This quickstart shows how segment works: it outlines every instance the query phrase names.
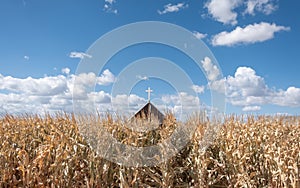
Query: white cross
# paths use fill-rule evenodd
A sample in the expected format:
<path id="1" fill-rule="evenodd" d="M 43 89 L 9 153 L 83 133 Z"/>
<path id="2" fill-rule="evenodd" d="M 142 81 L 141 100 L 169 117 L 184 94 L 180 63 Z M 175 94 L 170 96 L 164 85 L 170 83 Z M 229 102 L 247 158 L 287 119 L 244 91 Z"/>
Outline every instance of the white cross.
<path id="1" fill-rule="evenodd" d="M 150 89 L 150 88 L 149 86 L 147 90 L 144 91 L 148 92 L 148 102 L 150 102 L 150 98 L 151 92 L 152 92 L 154 91 Z"/>

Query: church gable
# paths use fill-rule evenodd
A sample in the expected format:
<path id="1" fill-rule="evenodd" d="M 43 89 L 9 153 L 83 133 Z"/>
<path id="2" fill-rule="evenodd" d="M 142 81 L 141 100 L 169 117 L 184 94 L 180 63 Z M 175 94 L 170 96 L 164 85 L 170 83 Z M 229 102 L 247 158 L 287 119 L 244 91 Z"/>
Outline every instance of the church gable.
<path id="1" fill-rule="evenodd" d="M 164 119 L 164 114 L 159 111 L 150 101 L 151 92 L 153 92 L 154 91 L 150 89 L 150 87 L 148 87 L 148 89 L 146 91 L 148 94 L 148 103 L 142 108 L 137 112 L 135 114 L 131 119 L 131 120 L 136 119 L 144 119 L 150 121 L 158 120 L 159 124 L 162 124 Z"/>
<path id="2" fill-rule="evenodd" d="M 160 124 L 162 123 L 164 118 L 164 114 L 159 111 L 152 103 L 148 102 L 144 107 L 137 112 L 136 113 L 134 116 L 136 118 L 145 119 L 150 120 L 154 118 L 158 120 Z"/>

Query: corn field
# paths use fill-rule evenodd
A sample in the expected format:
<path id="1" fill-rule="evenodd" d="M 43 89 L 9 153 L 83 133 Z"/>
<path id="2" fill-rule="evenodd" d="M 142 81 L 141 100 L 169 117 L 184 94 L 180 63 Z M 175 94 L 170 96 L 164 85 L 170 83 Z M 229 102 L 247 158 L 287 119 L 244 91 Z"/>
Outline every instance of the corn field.
<path id="1" fill-rule="evenodd" d="M 87 119 L 95 121 L 95 126 L 102 126 L 118 140 L 123 143 L 141 147 L 155 144 L 170 136 L 179 123 L 172 115 L 168 114 L 162 126 L 152 131 L 141 133 L 120 126 L 122 118 L 114 119 L 110 116 L 93 118 L 87 115 L 83 117 L 76 117 L 72 114 L 60 113 L 54 115 L 39 116 L 35 115 L 21 115 L 17 116 L 7 114 L 0 117 L 0 187 L 137 187 L 289 187 L 300 188 L 300 117 L 278 116 L 228 116 L 218 125 L 208 119 L 192 116 L 184 123 L 196 123 L 197 128 L 189 142 L 177 155 L 162 163 L 152 167 L 127 167 L 116 164 L 100 157 L 80 133 L 78 124 Z M 204 135 L 212 126 L 219 126 L 218 131 L 212 131 L 213 139 L 207 147 L 202 148 Z"/>

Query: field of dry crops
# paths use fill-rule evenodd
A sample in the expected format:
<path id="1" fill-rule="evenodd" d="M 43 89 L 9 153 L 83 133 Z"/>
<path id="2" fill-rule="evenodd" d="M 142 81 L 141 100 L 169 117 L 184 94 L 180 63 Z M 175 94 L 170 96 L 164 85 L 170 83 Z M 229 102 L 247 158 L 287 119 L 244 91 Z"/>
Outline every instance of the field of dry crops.
<path id="1" fill-rule="evenodd" d="M 254 117 L 231 116 L 226 118 L 219 131 L 210 133 L 216 137 L 209 146 L 204 150 L 201 146 L 204 133 L 213 124 L 207 120 L 200 120 L 197 116 L 190 118 L 188 123 L 197 123 L 197 130 L 186 147 L 175 156 L 167 161 L 154 167 L 127 167 L 121 166 L 99 157 L 96 153 L 80 134 L 78 126 L 78 119 L 71 114 L 57 114 L 53 116 L 48 115 L 44 117 L 31 115 L 15 116 L 6 114 L 0 118 L 0 187 L 294 187 L 300 188 L 299 178 L 300 174 L 300 117 L 286 117 L 282 116 L 270 117 L 266 116 Z M 176 127 L 178 122 L 170 114 L 163 125 L 155 131 L 141 134 L 119 127 L 119 121 L 113 120 L 109 115 L 105 118 L 98 119 L 96 125 L 104 127 L 110 132 L 121 142 L 137 146 L 143 146 L 154 144 L 169 136 Z"/>

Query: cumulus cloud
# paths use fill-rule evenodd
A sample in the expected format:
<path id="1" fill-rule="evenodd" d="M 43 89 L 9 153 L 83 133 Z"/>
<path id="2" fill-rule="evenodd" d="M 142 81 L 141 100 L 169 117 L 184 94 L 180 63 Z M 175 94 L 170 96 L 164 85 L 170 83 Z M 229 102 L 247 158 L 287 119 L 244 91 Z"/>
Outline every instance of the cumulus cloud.
<path id="1" fill-rule="evenodd" d="M 264 79 L 260 76 L 256 75 L 256 73 L 252 68 L 246 67 L 239 67 L 236 71 L 234 76 L 227 76 L 224 80 L 225 85 L 226 89 L 226 95 L 227 101 L 236 106 L 249 106 L 265 104 L 270 102 L 268 97 L 272 94 L 272 90 L 268 88 L 268 87 L 265 83 Z"/>
<path id="2" fill-rule="evenodd" d="M 30 77 L 24 78 L 17 78 L 10 76 L 4 76 L 0 74 L 0 98 L 1 104 L 0 113 L 7 111 L 12 113 L 19 112 L 28 112 L 39 113 L 45 111 L 64 110 L 69 111 L 73 111 L 72 103 L 72 99 L 82 101 L 82 104 L 86 104 L 88 109 L 88 104 L 95 103 L 100 105 L 110 103 L 110 95 L 103 91 L 95 92 L 90 90 L 95 84 L 102 85 L 106 85 L 113 82 L 115 79 L 114 75 L 107 69 L 99 76 L 97 76 L 93 73 L 83 73 L 79 75 L 69 75 L 70 71 L 68 68 L 63 68 L 62 72 L 68 75 L 47 76 L 40 78 L 34 78 Z"/>
<path id="3" fill-rule="evenodd" d="M 46 76 L 42 78 L 17 78 L 10 76 L 4 76 L 0 74 L 0 113 L 11 112 L 9 113 L 27 112 L 38 113 L 48 111 L 64 110 L 72 112 L 73 108 L 73 100 L 77 101 L 79 105 L 78 109 L 88 110 L 92 107 L 96 107 L 98 111 L 117 110 L 124 112 L 133 113 L 142 107 L 148 100 L 134 94 L 112 96 L 104 91 L 100 91 L 88 90 L 95 87 L 95 83 L 101 85 L 112 83 L 115 79 L 112 73 L 107 68 L 99 77 L 92 73 L 83 73 L 79 75 L 68 75 Z M 238 67 L 234 75 L 230 75 L 221 79 L 209 79 L 209 85 L 211 90 L 215 90 L 221 92 L 226 88 L 226 98 L 227 102 L 235 106 L 242 107 L 242 111 L 259 111 L 262 105 L 274 105 L 288 107 L 300 107 L 300 88 L 293 86 L 288 87 L 286 90 L 269 87 L 265 82 L 264 78 L 258 75 L 255 70 L 249 67 Z M 164 95 L 160 98 L 162 105 L 168 108 L 177 115 L 182 115 L 199 110 L 199 106 L 200 102 L 198 97 L 181 91 L 180 93 L 172 95 Z M 194 85 L 193 88 L 196 92 L 200 93 L 204 91 L 204 86 Z M 207 62 L 206 70 L 215 70 Z M 217 73 L 210 73 L 214 75 Z"/>
<path id="4" fill-rule="evenodd" d="M 209 57 L 205 57 L 204 60 L 201 61 L 203 69 L 205 70 L 207 77 L 207 78 L 209 81 L 213 81 L 217 79 L 217 78 L 220 74 L 220 71 L 216 65 L 214 65 Z"/>
<path id="5" fill-rule="evenodd" d="M 187 93 L 185 92 L 179 92 L 178 94 L 170 95 L 163 95 L 161 99 L 164 105 L 167 106 L 168 109 L 178 117 L 182 116 L 182 118 L 184 118 L 194 112 L 198 112 L 200 109 L 200 101 L 198 97 Z"/>
<path id="6" fill-rule="evenodd" d="M 114 82 L 115 82 L 116 78 L 115 77 L 109 70 L 110 69 L 105 69 L 107 70 L 104 70 L 100 77 L 97 78 L 97 83 L 100 85 L 108 85 Z"/>
<path id="7" fill-rule="evenodd" d="M 173 12 L 177 12 L 183 9 L 188 7 L 188 5 L 184 3 L 177 3 L 179 4 L 171 5 L 173 4 L 168 4 L 164 6 L 164 10 L 160 11 L 159 9 L 158 12 L 160 15 Z"/>
<path id="8" fill-rule="evenodd" d="M 300 105 L 300 88 L 297 88 L 292 86 L 292 87 L 287 88 L 287 90 L 281 90 L 272 95 L 273 99 L 272 102 L 275 104 L 282 106 L 286 106 L 299 107 Z"/>
<path id="9" fill-rule="evenodd" d="M 197 39 L 202 39 L 206 37 L 207 35 L 208 34 L 204 34 L 197 31 L 194 31 L 193 34 Z"/>
<path id="10" fill-rule="evenodd" d="M 104 92 L 104 91 L 101 91 L 97 92 L 92 92 L 88 94 L 88 97 L 94 101 L 94 102 L 99 103 L 106 103 L 106 104 L 111 102 L 111 98 L 110 94 Z"/>
<path id="11" fill-rule="evenodd" d="M 64 68 L 60 71 L 64 74 L 68 74 L 67 75 L 70 73 L 70 69 L 66 67 L 67 68 Z"/>
<path id="12" fill-rule="evenodd" d="M 23 57 L 27 62 L 29 60 L 30 58 L 30 57 L 26 55 Z"/>
<path id="13" fill-rule="evenodd" d="M 256 111 L 260 111 L 261 109 L 261 107 L 259 106 L 246 106 L 241 110 L 245 112 Z"/>
<path id="14" fill-rule="evenodd" d="M 243 13 L 244 14 L 255 15 L 255 12 L 260 12 L 264 14 L 268 15 L 275 11 L 276 10 L 278 6 L 275 4 L 275 0 L 249 0 L 245 1 L 239 0 L 209 0 L 205 3 L 204 7 L 207 8 L 209 15 L 211 15 L 215 20 L 220 22 L 224 24 L 228 24 L 235 25 L 238 23 L 237 18 L 238 18 L 238 14 L 237 9 L 245 9 Z"/>
<path id="15" fill-rule="evenodd" d="M 116 3 L 116 0 L 105 0 L 105 3 L 103 9 L 105 12 L 110 13 L 117 14 L 118 12 L 118 10 L 114 8 L 114 4 Z"/>
<path id="16" fill-rule="evenodd" d="M 94 91 L 95 84 L 100 85 L 105 85 L 115 81 L 115 76 L 107 69 L 102 72 L 101 76 L 97 76 L 93 73 L 84 73 L 77 75 L 72 74 L 68 75 L 46 76 L 42 78 L 17 78 L 9 76 L 4 76 L 0 74 L 0 113 L 10 112 L 11 113 L 23 113 L 27 112 L 32 113 L 54 112 L 58 110 L 63 110 L 69 112 L 76 110 L 76 112 L 96 112 L 92 110 L 97 109 L 98 112 L 103 113 L 110 111 L 118 112 L 128 114 L 132 114 L 142 107 L 147 101 L 147 100 L 135 94 L 125 95 L 118 95 L 113 97 L 108 93 L 102 90 L 98 91 Z M 64 68 L 62 72 L 69 73 L 68 68 Z M 76 104 L 74 108 L 73 104 Z"/>
<path id="17" fill-rule="evenodd" d="M 111 98 L 112 102 L 112 109 L 119 114 L 130 115 L 132 115 L 145 105 L 147 101 L 143 98 L 135 94 L 128 94 L 130 95 L 124 94 L 119 94 L 115 96 L 114 96 Z"/>
<path id="18" fill-rule="evenodd" d="M 105 0 L 106 3 L 112 4 L 116 2 L 115 0 Z"/>
<path id="19" fill-rule="evenodd" d="M 93 89 L 93 88 L 95 85 L 96 84 L 105 86 L 110 84 L 114 82 L 115 80 L 115 76 L 107 69 L 103 71 L 103 73 L 99 76 L 95 76 L 97 75 L 91 72 L 89 73 L 82 73 L 78 75 L 71 75 L 71 84 L 69 81 L 70 88 L 73 98 L 80 99 L 84 99 L 88 97 L 86 91 L 89 90 Z"/>
<path id="20" fill-rule="evenodd" d="M 83 52 L 74 52 L 76 51 L 72 52 L 69 54 L 70 59 L 71 58 L 77 58 L 81 59 L 86 58 L 92 58 L 92 56 Z"/>
<path id="21" fill-rule="evenodd" d="M 149 80 L 149 77 L 140 75 L 137 75 L 136 78 L 140 80 Z"/>
<path id="22" fill-rule="evenodd" d="M 237 13 L 233 10 L 238 7 L 242 2 L 241 0 L 208 0 L 204 7 L 208 9 L 208 13 L 216 20 L 224 24 L 230 24 L 234 25 L 237 24 Z"/>
<path id="23" fill-rule="evenodd" d="M 29 95 L 33 95 L 46 96 L 55 95 L 64 91 L 67 87 L 66 81 L 66 77 L 65 77 L 61 75 L 53 77 L 47 77 L 35 79 L 31 77 L 25 78 L 24 79 L 16 78 L 9 76 L 4 76 L 0 75 L 0 90 L 5 90 L 10 92 L 19 93 L 24 93 Z"/>
<path id="24" fill-rule="evenodd" d="M 222 79 L 211 81 L 208 82 L 208 87 L 212 90 L 214 90 L 224 94 L 225 92 L 226 87 L 225 85 L 227 80 L 225 79 L 227 78 L 222 78 Z"/>
<path id="25" fill-rule="evenodd" d="M 272 0 L 248 0 L 246 3 L 246 9 L 244 13 L 245 14 L 255 15 L 255 11 L 261 12 L 267 15 L 271 14 L 273 12 L 277 9 L 277 6 L 276 6 L 274 1 Z"/>
<path id="26" fill-rule="evenodd" d="M 300 107 L 300 89 L 292 86 L 286 90 L 270 88 L 265 82 L 264 78 L 256 74 L 256 73 L 252 68 L 248 67 L 238 67 L 234 75 L 235 76 L 228 76 L 220 80 L 217 80 L 210 83 L 210 89 L 217 91 L 221 89 L 220 85 L 224 85 L 226 89 L 226 98 L 228 102 L 235 106 L 240 106 L 245 107 L 244 111 L 249 111 L 250 107 L 259 106 L 267 104 L 282 106 L 291 107 Z"/>
<path id="27" fill-rule="evenodd" d="M 203 94 L 205 90 L 205 86 L 193 85 L 192 88 L 195 92 L 201 94 L 202 92 Z"/>
<path id="28" fill-rule="evenodd" d="M 227 83 L 229 87 L 227 88 L 229 93 L 227 94 L 230 96 L 234 97 L 237 93 L 235 92 L 230 92 L 233 91 L 238 91 L 241 92 L 237 94 L 239 94 L 243 96 L 256 96 L 254 97 L 260 96 L 264 96 L 268 93 L 268 89 L 262 77 L 256 75 L 256 73 L 252 68 L 246 67 L 239 67 L 236 71 L 234 77 L 230 76 L 227 77 Z"/>
<path id="29" fill-rule="evenodd" d="M 281 31 L 289 31 L 290 29 L 289 27 L 281 26 L 277 26 L 276 24 L 272 23 L 272 24 L 264 22 L 262 22 L 258 24 L 257 23 L 248 25 L 246 27 L 242 28 L 238 26 L 233 31 L 229 32 L 224 31 L 214 36 L 212 40 L 212 44 L 215 46 L 232 46 L 238 44 L 249 44 L 258 42 L 262 42 L 273 38 L 275 33 Z"/>

